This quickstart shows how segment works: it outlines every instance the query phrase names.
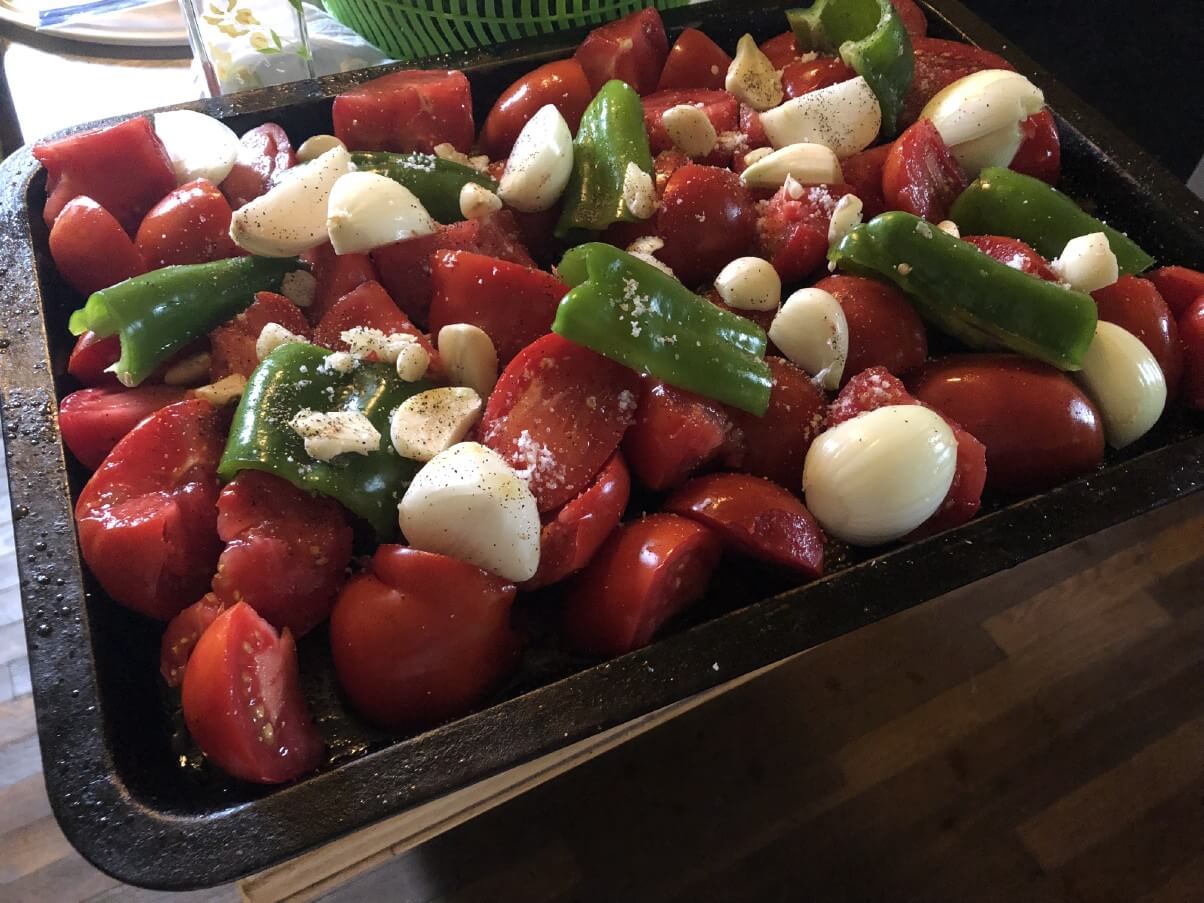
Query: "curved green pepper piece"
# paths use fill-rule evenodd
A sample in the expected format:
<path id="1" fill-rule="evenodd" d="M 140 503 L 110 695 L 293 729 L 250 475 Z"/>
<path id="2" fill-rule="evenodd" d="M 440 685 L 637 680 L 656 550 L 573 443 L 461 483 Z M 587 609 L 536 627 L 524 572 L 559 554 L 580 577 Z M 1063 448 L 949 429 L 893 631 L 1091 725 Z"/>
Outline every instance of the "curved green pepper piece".
<path id="1" fill-rule="evenodd" d="M 396 454 L 390 439 L 390 419 L 393 411 L 409 397 L 433 386 L 426 382 L 405 383 L 385 364 L 362 362 L 347 374 L 322 366 L 331 352 L 311 344 L 295 343 L 279 346 L 253 372 L 237 409 L 219 469 L 220 477 L 230 481 L 240 470 L 251 469 L 269 472 L 291 482 L 299 488 L 334 498 L 373 526 L 381 542 L 392 538 L 398 530 L 397 504 L 420 465 Z M 294 416 L 305 409 L 320 411 L 358 411 L 364 413 L 382 435 L 380 450 L 368 455 L 345 454 L 329 462 L 314 459 L 305 451 L 303 439 L 289 425 Z"/>
<path id="2" fill-rule="evenodd" d="M 625 82 L 613 80 L 604 85 L 584 112 L 573 146 L 574 158 L 571 178 L 564 194 L 563 212 L 555 231 L 557 238 L 568 239 L 575 230 L 601 231 L 618 221 L 636 221 L 623 199 L 623 185 L 628 164 L 633 163 L 651 177 L 655 171 L 644 121 L 643 105 L 639 95 Z"/>
<path id="3" fill-rule="evenodd" d="M 91 294 L 85 306 L 72 314 L 68 326 L 74 336 L 90 330 L 102 338 L 116 334 L 120 336 L 121 354 L 113 369 L 122 385 L 136 386 L 173 354 L 249 307 L 258 291 L 279 291 L 285 275 L 301 267 L 296 258 L 239 257 L 201 264 L 164 267 Z"/>
<path id="4" fill-rule="evenodd" d="M 1137 275 L 1155 264 L 1155 259 L 1125 235 L 1086 213 L 1071 199 L 1043 181 L 1005 168 L 989 167 L 961 194 L 951 209 L 950 217 L 965 235 L 998 234 L 1020 239 L 1051 260 L 1060 256 L 1067 242 L 1076 237 L 1103 231 L 1116 257 L 1121 275 Z"/>
<path id="5" fill-rule="evenodd" d="M 601 243 L 589 243 L 567 252 L 559 267 L 560 278 L 574 288 L 559 303 L 553 331 L 606 357 L 678 387 L 731 405 L 760 416 L 767 410 L 772 383 L 771 371 L 763 359 L 768 344 L 765 332 L 752 321 L 723 310 L 695 294 L 661 270 L 613 246 Z"/>
<path id="6" fill-rule="evenodd" d="M 885 277 L 906 293 L 924 319 L 975 348 L 1005 347 L 1046 362 L 1062 370 L 1078 370 L 1094 335 L 1097 318 L 1096 305 L 1090 296 L 1014 269 L 908 213 L 889 211 L 852 230 L 828 256 L 840 269 L 859 274 Z"/>
<path id="7" fill-rule="evenodd" d="M 810 8 L 788 10 L 787 17 L 800 49 L 839 53 L 840 58 L 864 78 L 879 101 L 882 112 L 882 132 L 890 137 L 896 133 L 898 116 L 914 74 L 914 58 L 910 37 L 890 0 L 817 0 Z"/>
<path id="8" fill-rule="evenodd" d="M 471 167 L 432 155 L 420 153 L 356 152 L 350 154 L 357 170 L 374 172 L 392 179 L 409 189 L 421 202 L 429 214 L 441 224 L 450 224 L 464 220 L 460 207 L 460 192 L 465 184 L 474 183 L 496 192 L 499 186 L 490 176 Z"/>

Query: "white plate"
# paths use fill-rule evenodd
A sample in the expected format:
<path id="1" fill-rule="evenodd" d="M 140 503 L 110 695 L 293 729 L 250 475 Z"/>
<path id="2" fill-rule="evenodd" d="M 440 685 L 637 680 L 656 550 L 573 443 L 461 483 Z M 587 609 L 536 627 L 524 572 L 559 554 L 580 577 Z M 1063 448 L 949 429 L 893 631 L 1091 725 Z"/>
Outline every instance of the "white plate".
<path id="1" fill-rule="evenodd" d="M 38 29 L 37 0 L 0 0 L 0 19 L 47 34 L 92 43 L 129 46 L 186 46 L 189 41 L 182 13 L 176 0 L 161 0 L 134 8 L 76 18 L 69 23 Z"/>

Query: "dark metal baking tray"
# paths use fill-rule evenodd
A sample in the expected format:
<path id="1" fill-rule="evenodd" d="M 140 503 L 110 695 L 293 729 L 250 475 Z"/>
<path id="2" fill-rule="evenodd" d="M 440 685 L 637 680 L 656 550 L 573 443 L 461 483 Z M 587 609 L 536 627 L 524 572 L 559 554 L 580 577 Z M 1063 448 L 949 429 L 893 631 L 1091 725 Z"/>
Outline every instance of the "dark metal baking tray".
<path id="1" fill-rule="evenodd" d="M 573 658 L 557 648 L 551 617 L 554 601 L 526 603 L 519 615 L 534 636 L 521 672 L 486 708 L 416 736 L 392 736 L 367 727 L 347 710 L 335 687 L 322 629 L 301 643 L 305 691 L 331 748 L 322 770 L 286 788 L 259 788 L 225 779 L 203 763 L 183 733 L 175 703 L 162 687 L 157 671 L 159 628 L 107 600 L 80 562 L 70 511 L 87 474 L 64 453 L 56 423 L 56 400 L 73 388 L 64 368 L 71 345 L 65 319 L 79 301 L 54 272 L 41 215 L 45 177 L 26 148 L 4 163 L 0 256 L 0 396 L 37 718 L 50 803 L 67 837 L 93 864 L 128 883 L 170 890 L 209 886 L 257 871 L 349 832 L 808 648 L 1200 489 L 1204 482 L 1204 418 L 1174 412 L 1150 435 L 1091 475 L 1037 497 L 1013 502 L 992 499 L 985 514 L 965 527 L 872 557 L 845 559 L 841 571 L 801 589 L 750 565 L 726 564 L 707 598 L 650 647 L 603 664 Z M 928 7 L 932 35 L 967 39 L 1004 55 L 1042 87 L 1059 117 L 1065 173 L 1063 188 L 1130 234 L 1161 260 L 1204 267 L 1204 225 L 1199 202 L 1142 151 L 954 0 L 934 0 Z M 239 131 L 271 118 L 297 138 L 330 130 L 330 97 L 381 72 L 373 70 L 187 105 L 225 118 Z M 500 90 L 536 63 L 571 53 L 583 31 L 445 61 L 470 72 L 479 122 Z M 783 4 L 763 2 L 686 7 L 665 16 L 672 30 L 696 24 L 730 48 L 745 30 L 762 39 L 784 30 Z"/>

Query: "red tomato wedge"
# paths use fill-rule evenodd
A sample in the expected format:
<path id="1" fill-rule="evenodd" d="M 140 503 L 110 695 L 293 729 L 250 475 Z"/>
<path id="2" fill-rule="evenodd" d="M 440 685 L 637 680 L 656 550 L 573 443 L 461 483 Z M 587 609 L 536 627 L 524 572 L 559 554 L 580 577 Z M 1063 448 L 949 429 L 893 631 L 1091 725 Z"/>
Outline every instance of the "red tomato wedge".
<path id="1" fill-rule="evenodd" d="M 851 190 L 863 203 L 863 216 L 867 221 L 887 209 L 883 191 L 883 171 L 886 160 L 893 148 L 892 142 L 862 151 L 842 161 L 842 170 L 844 178 Z"/>
<path id="2" fill-rule="evenodd" d="M 363 283 L 380 280 L 368 254 L 351 254 L 337 255 L 328 241 L 301 255 L 302 260 L 309 265 L 316 282 L 313 303 L 304 311 L 311 323 L 317 324 L 341 298 Z"/>
<path id="3" fill-rule="evenodd" d="M 67 372 L 85 386 L 120 387 L 120 383 L 108 368 L 117 362 L 120 356 L 120 339 L 118 334 L 101 339 L 94 333 L 89 331 L 79 335 L 68 361 Z"/>
<path id="4" fill-rule="evenodd" d="M 334 134 L 351 150 L 431 153 L 438 144 L 449 143 L 462 152 L 469 152 L 475 136 L 470 86 L 467 77 L 458 70 L 403 70 L 371 80 L 340 94 L 335 98 L 332 111 Z"/>
<path id="5" fill-rule="evenodd" d="M 1120 277 L 1116 283 L 1092 293 L 1100 319 L 1118 325 L 1134 335 L 1145 345 L 1157 361 L 1165 377 L 1169 398 L 1176 398 L 1183 370 L 1183 352 L 1177 324 L 1172 312 L 1153 282 L 1147 279 L 1129 275 Z"/>
<path id="6" fill-rule="evenodd" d="M 904 295 L 893 287 L 872 279 L 842 274 L 828 277 L 816 283 L 815 287 L 831 293 L 841 305 L 848 325 L 849 344 L 842 382 L 870 367 L 881 366 L 896 375 L 904 374 L 922 365 L 928 354 L 927 334 L 923 323 Z"/>
<path id="7" fill-rule="evenodd" d="M 319 767 L 325 746 L 311 718 L 300 687 L 295 641 L 287 629 L 280 635 L 247 605 L 240 603 L 218 615 L 197 641 L 185 670 L 182 688 L 183 714 L 188 730 L 207 757 L 222 770 L 241 780 L 262 784 L 277 784 L 291 781 Z"/>
<path id="8" fill-rule="evenodd" d="M 276 323 L 297 335 L 308 338 L 310 332 L 308 323 L 300 309 L 288 298 L 272 292 L 258 292 L 250 307 L 210 333 L 211 354 L 210 377 L 214 382 L 234 373 L 249 377 L 260 362 L 255 348 L 258 337 L 267 323 Z"/>
<path id="9" fill-rule="evenodd" d="M 925 37 L 927 29 L 927 23 L 924 14 L 918 5 L 912 0 L 890 0 L 899 16 L 907 32 L 912 39 Z"/>
<path id="10" fill-rule="evenodd" d="M 85 296 L 143 273 L 148 269 L 142 255 L 116 218 L 92 199 L 80 196 L 73 199 L 63 208 L 50 230 L 49 245 L 51 255 L 60 274 L 76 291 Z"/>
<path id="11" fill-rule="evenodd" d="M 777 313 L 777 309 L 760 311 L 734 308 L 726 304 L 716 289 L 711 289 L 703 295 L 713 304 L 728 312 L 745 318 L 755 323 L 763 329 L 768 331 Z"/>
<path id="12" fill-rule="evenodd" d="M 341 338 L 342 332 L 357 327 L 365 327 L 377 329 L 387 334 L 411 334 L 431 357 L 431 368 L 439 370 L 438 356 L 428 337 L 417 329 L 380 284 L 375 282 L 366 282 L 355 288 L 331 308 L 314 331 L 313 343 L 338 351 L 347 351 L 349 346 Z"/>
<path id="13" fill-rule="evenodd" d="M 330 642 L 338 681 L 356 709 L 372 722 L 394 729 L 434 723 L 463 714 L 480 702 L 516 665 L 522 642 L 510 625 L 510 611 L 516 592 L 514 585 L 464 562 L 449 557 L 393 545 L 379 546 L 367 571 L 353 578 L 342 591 L 331 617 Z"/>
<path id="14" fill-rule="evenodd" d="M 839 198 L 851 190 L 846 185 L 806 185 L 796 199 L 786 185 L 768 200 L 758 205 L 757 234 L 761 256 L 771 261 L 785 284 L 798 282 L 815 272 L 825 261 L 828 250 L 828 231 L 833 211 Z"/>
<path id="15" fill-rule="evenodd" d="M 186 393 L 183 388 L 159 385 L 145 385 L 133 389 L 87 388 L 76 391 L 62 399 L 59 408 L 59 422 L 63 440 L 73 455 L 89 470 L 95 470 L 119 441 L 144 419 L 161 408 L 184 399 Z"/>
<path id="16" fill-rule="evenodd" d="M 811 577 L 822 576 L 825 539 L 821 528 L 807 509 L 793 494 L 775 483 L 758 477 L 741 474 L 722 473 L 700 477 L 683 486 L 666 501 L 663 510 L 695 520 L 716 532 L 726 545 L 743 554 L 799 571 Z"/>
<path id="17" fill-rule="evenodd" d="M 790 99 L 855 78 L 857 73 L 838 59 L 831 57 L 818 57 L 814 60 L 793 62 L 786 66 L 782 73 L 782 83 L 786 99 Z"/>
<path id="18" fill-rule="evenodd" d="M 233 169 L 219 187 L 232 207 L 236 209 L 267 192 L 284 171 L 296 165 L 296 156 L 286 132 L 278 124 L 268 122 L 254 128 L 242 134 L 238 155 Z"/>
<path id="19" fill-rule="evenodd" d="M 300 637 L 327 618 L 345 578 L 352 551 L 352 531 L 342 507 L 335 500 L 312 495 L 271 474 L 245 470 L 223 489 L 217 503 L 219 536 L 227 544 L 219 559 L 212 592 L 227 605 L 244 601 L 276 628 L 287 628 Z"/>
<path id="20" fill-rule="evenodd" d="M 888 209 L 901 210 L 935 222 L 946 219 L 953 203 L 970 182 L 930 120 L 923 119 L 908 127 L 894 143 L 884 162 L 883 173 L 883 196 Z"/>
<path id="21" fill-rule="evenodd" d="M 480 136 L 481 151 L 495 160 L 507 157 L 522 129 L 540 108 L 548 104 L 554 105 L 564 118 L 572 133 L 576 134 L 583 113 L 594 95 L 584 70 L 576 59 L 554 61 L 538 67 L 517 80 L 502 93 L 488 114 Z"/>
<path id="22" fill-rule="evenodd" d="M 1048 281 L 1057 282 L 1058 278 L 1044 258 L 1030 246 L 1020 240 L 1005 236 L 984 235 L 982 236 L 962 236 L 963 240 L 973 245 L 984 253 L 1011 267 Z"/>
<path id="23" fill-rule="evenodd" d="M 668 181 L 656 219 L 657 233 L 665 245 L 656 254 L 673 270 L 678 279 L 688 286 L 700 286 L 712 280 L 727 263 L 749 252 L 756 240 L 756 214 L 751 197 L 738 176 L 729 170 L 708 166 L 688 165 L 676 171 Z"/>
<path id="24" fill-rule="evenodd" d="M 473 324 L 485 331 L 493 341 L 503 367 L 524 348 L 550 331 L 559 302 L 570 289 L 553 276 L 540 270 L 466 251 L 439 251 L 432 256 L 433 298 L 430 310 L 430 331 L 436 337 L 443 326 L 458 323 Z"/>
<path id="25" fill-rule="evenodd" d="M 230 238 L 229 232 L 232 210 L 225 197 L 217 187 L 207 180 L 199 179 L 177 188 L 157 203 L 147 214 L 137 232 L 135 244 L 150 270 L 167 266 L 202 263 L 238 256 L 243 253 Z"/>
<path id="26" fill-rule="evenodd" d="M 582 66 L 589 81 L 591 92 L 595 94 L 611 79 L 623 80 L 641 95 L 650 93 L 655 89 L 668 55 L 668 40 L 660 13 L 656 9 L 646 8 L 618 20 L 593 29 L 575 52 L 574 57 Z"/>
<path id="27" fill-rule="evenodd" d="M 136 232 L 143 217 L 159 200 L 176 187 L 176 180 L 170 159 L 147 118 L 140 116 L 100 129 L 72 135 L 52 141 L 35 144 L 32 151 L 35 157 L 47 170 L 47 199 L 43 212 L 46 225 L 52 226 L 58 215 L 71 200 L 81 195 L 91 198 L 111 213 L 130 236 Z"/>
<path id="28" fill-rule="evenodd" d="M 639 399 L 639 377 L 630 369 L 550 333 L 524 349 L 503 371 L 488 402 L 480 427 L 482 443 L 496 451 L 519 471 L 530 475 L 530 486 L 542 512 L 552 511 L 577 496 L 602 468 L 618 446 L 631 421 Z"/>
<path id="29" fill-rule="evenodd" d="M 1145 275 L 1155 286 L 1175 316 L 1180 317 L 1188 310 L 1199 297 L 1204 296 L 1204 273 L 1181 266 L 1168 266 L 1151 271 Z"/>
<path id="30" fill-rule="evenodd" d="M 1015 70 L 1009 62 L 996 54 L 962 42 L 924 37 L 913 37 L 912 44 L 915 62 L 912 82 L 905 96 L 900 121 L 903 125 L 915 122 L 926 103 L 941 90 L 964 76 L 986 69 L 998 69 Z"/>
<path id="31" fill-rule="evenodd" d="M 863 371 L 855 373 L 833 401 L 828 410 L 826 428 L 830 429 L 858 416 L 885 406 L 914 404 L 919 402 L 908 391 L 903 382 L 881 366 L 876 366 Z"/>
<path id="32" fill-rule="evenodd" d="M 802 55 L 798 49 L 793 32 L 787 31 L 764 42 L 760 45 L 760 49 L 769 59 L 776 69 L 782 70 L 797 60 Z"/>
<path id="33" fill-rule="evenodd" d="M 665 127 L 663 120 L 664 114 L 670 109 L 680 105 L 694 106 L 705 114 L 717 133 L 737 131 L 739 127 L 739 103 L 735 97 L 723 90 L 674 89 L 658 91 L 643 98 L 644 118 L 653 154 L 672 149 L 674 144 Z M 707 159 L 723 163 L 724 152 L 717 147 Z"/>
<path id="34" fill-rule="evenodd" d="M 616 452 L 584 492 L 561 508 L 542 528 L 539 568 L 534 577 L 522 584 L 522 590 L 531 590 L 561 581 L 584 568 L 609 536 L 618 526 L 628 502 L 630 493 L 630 476 L 622 455 Z"/>
<path id="35" fill-rule="evenodd" d="M 623 448 L 632 470 L 643 485 L 655 490 L 664 490 L 679 485 L 708 463 L 714 461 L 730 440 L 733 427 L 731 418 L 721 404 L 650 378 L 645 384 L 633 422 L 623 440 Z"/>
<path id="36" fill-rule="evenodd" d="M 1181 385 L 1185 404 L 1196 410 L 1204 410 L 1204 294 L 1182 313 L 1178 323 L 1184 351 L 1184 372 Z"/>
<path id="37" fill-rule="evenodd" d="M 723 90 L 732 58 L 709 37 L 696 28 L 685 28 L 670 49 L 656 88 L 658 92 L 676 89 L 692 89 Z"/>
<path id="38" fill-rule="evenodd" d="M 564 631 L 573 648 L 595 656 L 616 656 L 644 646 L 668 620 L 701 597 L 719 559 L 721 544 L 714 532 L 692 520 L 663 512 L 620 526 L 572 585 L 565 604 Z"/>
<path id="39" fill-rule="evenodd" d="M 1009 165 L 1010 169 L 1042 180 L 1056 186 L 1060 176 L 1060 141 L 1055 119 L 1047 107 L 1027 118 L 1021 125 L 1022 142 Z"/>
<path id="40" fill-rule="evenodd" d="M 424 327 L 428 322 L 433 290 L 431 270 L 431 255 L 440 250 L 464 250 L 533 267 L 535 263 L 523 244 L 517 221 L 509 211 L 504 210 L 483 219 L 472 220 L 441 227 L 433 234 L 384 246 L 373 251 L 370 256 L 380 275 L 380 280 L 390 295 L 414 323 Z"/>
<path id="41" fill-rule="evenodd" d="M 187 663 L 200 637 L 225 609 L 224 603 L 210 592 L 180 612 L 168 624 L 161 639 L 160 658 L 160 672 L 169 687 L 177 688 L 182 684 Z"/>
<path id="42" fill-rule="evenodd" d="M 145 419 L 121 439 L 82 490 L 76 506 L 77 529 L 83 558 L 106 592 L 122 605 L 149 616 L 166 621 L 206 591 L 222 547 L 216 531 L 218 484 L 216 469 L 226 440 L 227 417 L 202 400 L 188 400 L 166 406 Z"/>

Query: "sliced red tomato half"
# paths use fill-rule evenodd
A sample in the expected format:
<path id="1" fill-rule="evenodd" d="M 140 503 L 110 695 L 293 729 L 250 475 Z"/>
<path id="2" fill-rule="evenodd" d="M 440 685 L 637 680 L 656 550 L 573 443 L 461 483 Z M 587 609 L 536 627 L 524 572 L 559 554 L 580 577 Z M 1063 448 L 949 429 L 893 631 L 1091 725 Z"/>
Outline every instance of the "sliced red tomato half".
<path id="1" fill-rule="evenodd" d="M 785 98 L 790 99 L 855 78 L 857 73 L 841 61 L 833 57 L 818 57 L 812 60 L 791 62 L 782 72 L 782 81 Z"/>
<path id="2" fill-rule="evenodd" d="M 671 149 L 675 146 L 663 122 L 664 114 L 675 106 L 687 105 L 697 108 L 705 114 L 717 133 L 737 131 L 739 127 L 739 103 L 734 96 L 723 90 L 675 89 L 658 91 L 643 98 L 644 118 L 653 155 Z M 718 149 L 707 158 L 707 162 L 723 163 L 723 152 Z"/>
<path id="3" fill-rule="evenodd" d="M 912 0 L 890 0 L 899 16 L 911 39 L 922 38 L 926 35 L 927 23 L 924 14 L 918 5 Z"/>
<path id="4" fill-rule="evenodd" d="M 883 173 L 883 197 L 888 209 L 901 210 L 934 222 L 945 220 L 953 203 L 969 184 L 965 173 L 930 120 L 922 119 L 906 129 L 894 143 L 884 162 Z"/>
<path id="5" fill-rule="evenodd" d="M 704 466 L 717 458 L 730 440 L 733 427 L 732 420 L 721 404 L 650 378 L 645 384 L 633 422 L 623 441 L 623 449 L 634 473 L 642 484 L 654 490 L 664 490 L 679 485 Z"/>
<path id="6" fill-rule="evenodd" d="M 1138 338 L 1156 359 L 1164 375 L 1170 400 L 1176 398 L 1183 370 L 1183 352 L 1176 320 L 1166 302 L 1152 281 L 1127 274 L 1111 285 L 1092 293 L 1100 319 L 1120 326 Z"/>
<path id="7" fill-rule="evenodd" d="M 85 386 L 118 388 L 120 384 L 115 375 L 108 368 L 117 362 L 120 356 L 120 339 L 118 334 L 101 339 L 89 330 L 79 336 L 68 360 L 67 372 Z"/>
<path id="8" fill-rule="evenodd" d="M 764 42 L 760 45 L 760 49 L 769 59 L 776 69 L 781 70 L 798 60 L 802 54 L 798 49 L 793 32 L 787 31 Z"/>
<path id="9" fill-rule="evenodd" d="M 155 269 L 167 266 L 203 263 L 238 256 L 242 253 L 229 236 L 232 209 L 222 192 L 208 180 L 198 179 L 177 188 L 157 203 L 147 214 L 137 232 L 135 243 L 148 268 Z"/>
<path id="10" fill-rule="evenodd" d="M 1181 266 L 1168 266 L 1151 271 L 1145 275 L 1155 286 L 1176 317 L 1181 317 L 1194 303 L 1197 299 L 1204 295 L 1204 273 Z"/>
<path id="11" fill-rule="evenodd" d="M 666 622 L 702 596 L 720 556 L 721 543 L 713 531 L 692 520 L 668 513 L 660 513 L 620 526 L 570 588 L 564 612 L 564 628 L 569 641 L 578 651 L 597 656 L 616 656 L 644 646 Z"/>
<path id="12" fill-rule="evenodd" d="M 307 320 L 298 307 L 288 298 L 272 292 L 258 292 L 250 307 L 210 333 L 211 354 L 210 379 L 216 381 L 235 373 L 249 378 L 259 363 L 256 347 L 257 338 L 268 323 L 275 323 L 302 337 L 308 338 L 310 332 Z"/>
<path id="13" fill-rule="evenodd" d="M 828 231 L 833 210 L 840 197 L 852 190 L 847 185 L 815 185 L 803 187 L 797 198 L 786 185 L 770 199 L 758 205 L 757 234 L 761 255 L 770 260 L 786 285 L 799 282 L 816 271 L 824 262 L 828 249 Z"/>
<path id="14" fill-rule="evenodd" d="M 187 663 L 200 637 L 225 609 L 225 605 L 213 593 L 208 593 L 175 616 L 168 624 L 161 639 L 160 660 L 160 672 L 169 687 L 178 688 L 182 684 Z"/>
<path id="15" fill-rule="evenodd" d="M 641 95 L 650 93 L 655 89 L 668 55 L 668 41 L 662 18 L 656 9 L 647 8 L 592 30 L 575 52 L 574 57 L 581 65 L 587 76 L 591 90 L 595 94 L 611 79 L 623 80 Z"/>
<path id="16" fill-rule="evenodd" d="M 893 148 L 893 143 L 867 149 L 851 156 L 841 162 L 843 175 L 851 190 L 863 203 L 863 217 L 867 220 L 885 211 L 887 207 L 883 191 L 883 171 L 886 160 Z"/>
<path id="17" fill-rule="evenodd" d="M 301 255 L 302 260 L 308 264 L 316 282 L 313 302 L 305 311 L 307 318 L 316 326 L 335 303 L 363 282 L 381 281 L 368 254 L 351 254 L 337 255 L 328 241 Z"/>
<path id="18" fill-rule="evenodd" d="M 723 90 L 732 58 L 709 37 L 696 28 L 685 28 L 670 49 L 656 89 L 659 92 L 676 89 L 690 89 Z"/>
<path id="19" fill-rule="evenodd" d="M 186 392 L 183 388 L 160 385 L 145 385 L 134 389 L 116 388 L 85 388 L 69 394 L 59 404 L 59 423 L 64 443 L 81 464 L 94 471 L 120 440 L 149 415 L 166 406 L 184 400 Z"/>
<path id="20" fill-rule="evenodd" d="M 843 381 L 870 367 L 882 366 L 895 375 L 904 374 L 922 365 L 927 357 L 928 349 L 926 329 L 914 308 L 902 293 L 893 287 L 873 279 L 841 274 L 822 279 L 814 286 L 833 295 L 841 305 L 848 326 L 849 346 L 844 371 Z"/>
<path id="21" fill-rule="evenodd" d="M 220 187 L 231 207 L 236 209 L 267 192 L 284 171 L 296 165 L 296 156 L 286 132 L 278 124 L 268 122 L 251 129 L 242 135 L 235 165 Z"/>
<path id="22" fill-rule="evenodd" d="M 313 341 L 318 345 L 338 351 L 346 351 L 349 345 L 341 339 L 342 332 L 357 327 L 365 327 L 377 329 L 387 334 L 411 334 L 431 357 L 431 368 L 437 372 L 440 368 L 437 354 L 429 339 L 410 321 L 380 284 L 375 282 L 366 282 L 354 289 L 331 308 L 314 331 Z"/>
<path id="23" fill-rule="evenodd" d="M 464 562 L 445 556 L 393 545 L 381 545 L 373 556 L 369 569 L 353 578 L 341 593 L 331 617 L 330 638 L 335 669 L 342 687 L 359 713 L 375 723 L 395 729 L 436 723 L 468 712 L 516 666 L 522 641 L 510 626 L 510 612 L 516 592 L 514 585 Z"/>
<path id="24" fill-rule="evenodd" d="M 756 240 L 756 214 L 752 199 L 738 176 L 726 169 L 691 164 L 676 170 L 667 183 L 656 219 L 656 229 L 665 246 L 656 253 L 686 286 L 700 286 L 712 280 L 727 263 L 748 253 Z"/>
<path id="25" fill-rule="evenodd" d="M 1056 186 L 1060 176 L 1060 141 L 1055 119 L 1047 107 L 1027 118 L 1021 125 L 1022 142 L 1009 165 L 1010 169 L 1042 180 Z"/>
<path id="26" fill-rule="evenodd" d="M 324 746 L 301 692 L 295 641 L 287 629 L 280 635 L 248 605 L 240 603 L 218 615 L 197 641 L 185 670 L 182 689 L 183 714 L 188 730 L 206 756 L 222 770 L 239 779 L 260 784 L 279 784 L 297 779 L 321 765 Z"/>
<path id="27" fill-rule="evenodd" d="M 542 512 L 552 511 L 579 495 L 615 451 L 633 418 L 641 387 L 638 376 L 628 368 L 551 333 L 525 348 L 503 371 L 491 395 L 481 423 L 481 441 L 530 478 L 530 486 Z"/>
<path id="28" fill-rule="evenodd" d="M 60 274 L 76 291 L 85 296 L 143 273 L 147 267 L 142 255 L 115 217 L 89 197 L 73 198 L 63 209 L 50 229 L 49 244 L 51 255 Z"/>
<path id="29" fill-rule="evenodd" d="M 572 133 L 576 133 L 585 109 L 594 96 L 583 68 L 575 59 L 552 61 L 531 71 L 508 87 L 500 96 L 488 114 L 480 136 L 480 145 L 483 152 L 496 161 L 508 156 L 521 130 L 540 108 L 548 104 L 554 105 L 564 118 Z"/>
<path id="30" fill-rule="evenodd" d="M 715 531 L 727 545 L 740 553 L 799 571 L 811 577 L 822 576 L 825 538 L 817 522 L 798 498 L 777 484 L 762 478 L 741 474 L 724 473 L 707 475 L 693 480 L 674 493 L 665 503 L 663 510 L 695 520 Z"/>
<path id="31" fill-rule="evenodd" d="M 912 82 L 905 96 L 900 121 L 901 125 L 907 125 L 917 120 L 923 108 L 931 98 L 948 85 L 972 73 L 987 69 L 1015 70 L 1008 61 L 998 55 L 963 42 L 925 37 L 913 37 L 914 71 Z"/>
<path id="32" fill-rule="evenodd" d="M 470 85 L 466 76 L 459 70 L 403 70 L 370 80 L 335 97 L 332 112 L 334 134 L 351 150 L 431 153 L 438 144 L 449 143 L 462 152 L 469 152 L 475 136 Z"/>
<path id="33" fill-rule="evenodd" d="M 106 592 L 120 604 L 151 617 L 168 620 L 206 591 L 222 548 L 216 531 L 218 490 L 217 465 L 225 445 L 228 417 L 201 400 L 188 400 L 166 406 L 142 421 L 119 442 L 84 487 L 76 506 L 77 529 L 83 558 Z"/>
<path id="34" fill-rule="evenodd" d="M 1030 246 L 1020 240 L 1005 236 L 985 235 L 981 236 L 963 236 L 962 240 L 973 245 L 984 253 L 1011 267 L 1048 281 L 1057 282 L 1058 278 L 1049 265 L 1048 261 Z"/>

